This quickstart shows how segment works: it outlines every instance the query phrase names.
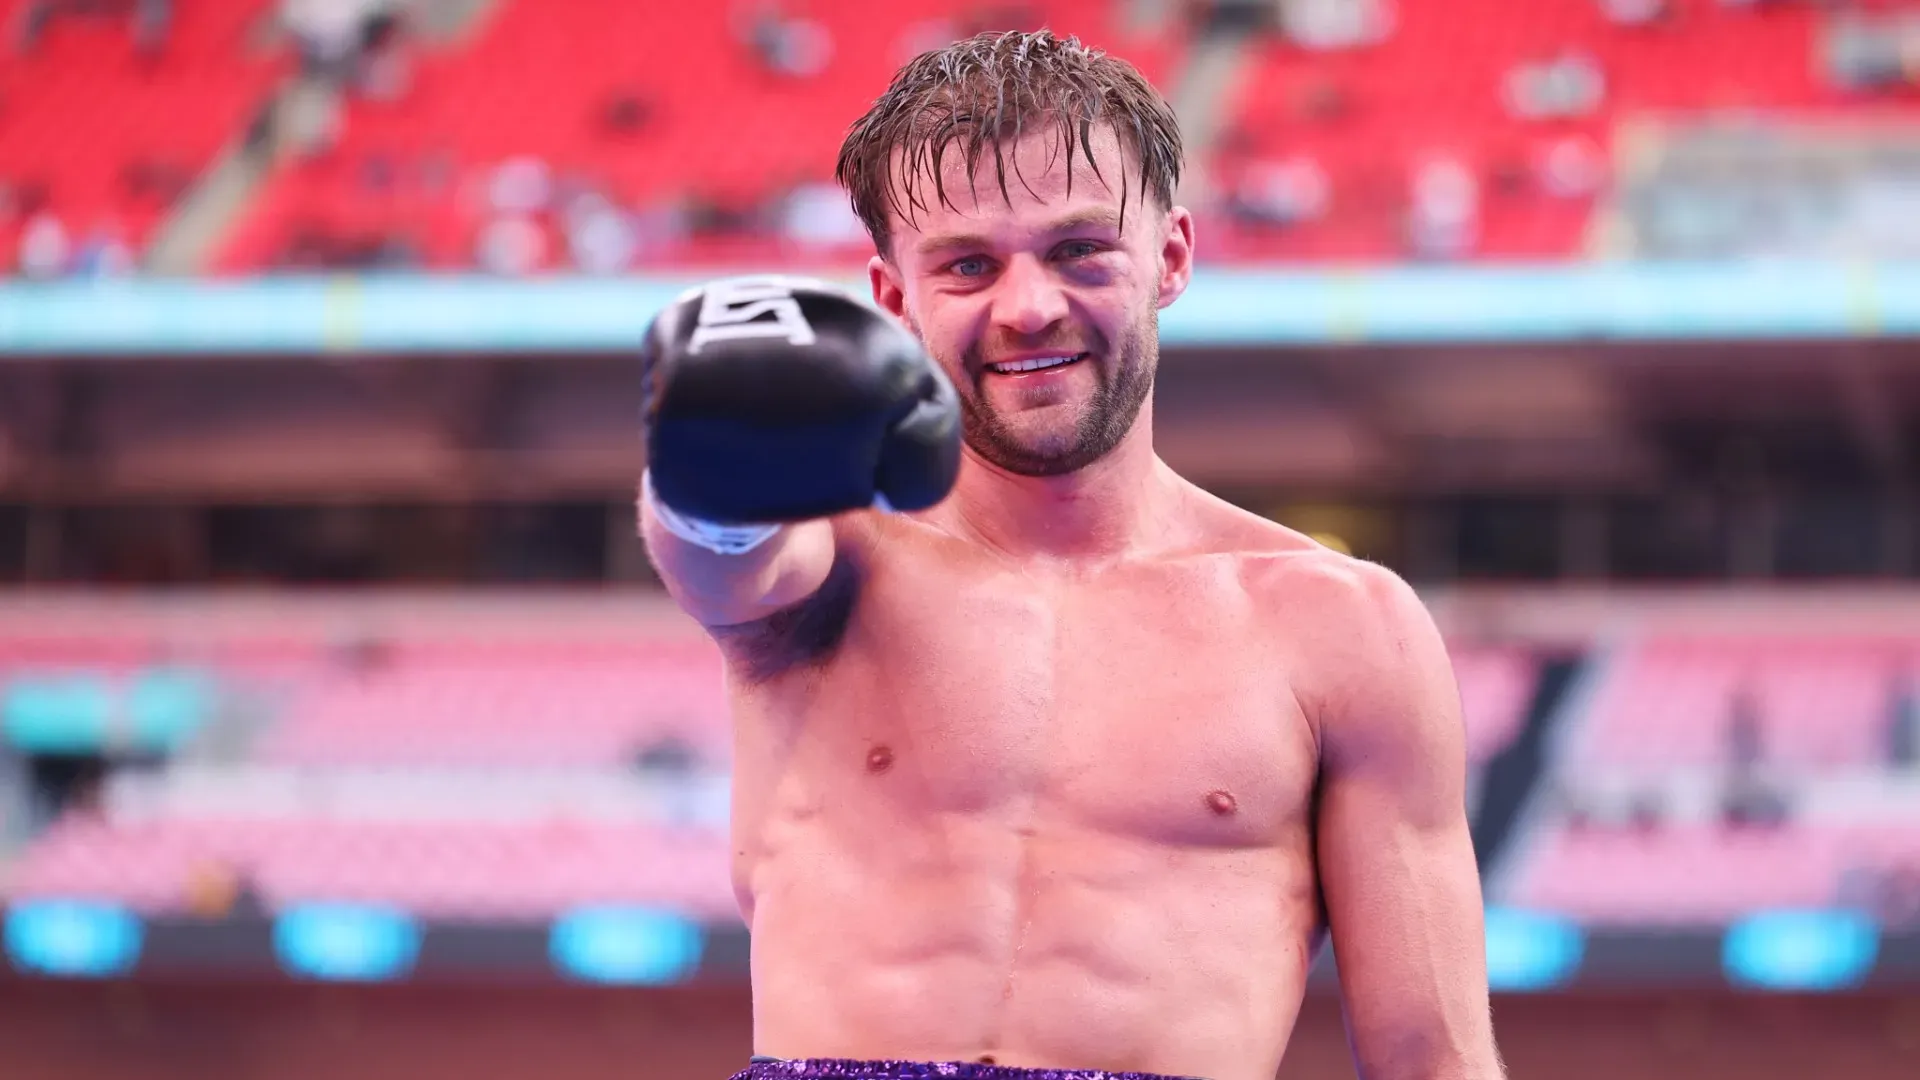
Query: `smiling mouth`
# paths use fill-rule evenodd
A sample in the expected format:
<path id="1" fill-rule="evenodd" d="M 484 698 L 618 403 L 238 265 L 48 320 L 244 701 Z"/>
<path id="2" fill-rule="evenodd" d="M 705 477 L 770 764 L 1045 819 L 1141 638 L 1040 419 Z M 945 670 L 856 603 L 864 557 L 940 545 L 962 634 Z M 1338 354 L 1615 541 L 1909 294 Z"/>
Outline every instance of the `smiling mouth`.
<path id="1" fill-rule="evenodd" d="M 1022 375 L 1064 367 L 1086 359 L 1089 354 L 1083 352 L 1075 354 L 1040 357 L 987 365 L 987 370 L 995 374 L 1006 375 Z"/>

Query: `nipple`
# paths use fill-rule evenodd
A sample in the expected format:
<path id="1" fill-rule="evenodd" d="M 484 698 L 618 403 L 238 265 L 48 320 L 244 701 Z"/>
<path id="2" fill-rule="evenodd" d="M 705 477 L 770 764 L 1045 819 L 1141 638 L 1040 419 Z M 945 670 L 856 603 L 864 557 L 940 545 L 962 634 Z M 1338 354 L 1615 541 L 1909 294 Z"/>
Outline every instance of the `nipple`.
<path id="1" fill-rule="evenodd" d="M 1205 797 L 1206 806 L 1217 816 L 1227 816 L 1235 813 L 1237 809 L 1237 802 L 1232 794 L 1224 790 L 1214 790 Z"/>
<path id="2" fill-rule="evenodd" d="M 893 753 L 890 748 L 880 745 L 873 748 L 867 756 L 866 763 L 867 771 L 874 774 L 883 774 L 893 766 Z"/>

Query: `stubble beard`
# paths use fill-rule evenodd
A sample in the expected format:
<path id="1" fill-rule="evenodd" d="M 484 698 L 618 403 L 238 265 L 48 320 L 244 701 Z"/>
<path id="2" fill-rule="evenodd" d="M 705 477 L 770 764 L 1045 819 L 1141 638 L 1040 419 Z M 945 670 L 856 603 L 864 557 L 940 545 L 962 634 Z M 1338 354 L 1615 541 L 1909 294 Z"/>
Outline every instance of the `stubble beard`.
<path id="1" fill-rule="evenodd" d="M 1067 430 L 1053 430 L 1037 436 L 1019 434 L 984 394 L 984 379 L 989 378 L 975 345 L 970 348 L 959 364 L 943 365 L 971 382 L 971 392 L 960 394 L 963 437 L 967 446 L 986 462 L 1017 475 L 1036 477 L 1060 476 L 1078 471 L 1112 453 L 1132 429 L 1153 388 L 1158 360 L 1157 305 L 1151 305 L 1145 318 L 1130 328 L 1124 337 L 1105 352 L 1110 363 L 1093 367 L 1097 386 Z"/>

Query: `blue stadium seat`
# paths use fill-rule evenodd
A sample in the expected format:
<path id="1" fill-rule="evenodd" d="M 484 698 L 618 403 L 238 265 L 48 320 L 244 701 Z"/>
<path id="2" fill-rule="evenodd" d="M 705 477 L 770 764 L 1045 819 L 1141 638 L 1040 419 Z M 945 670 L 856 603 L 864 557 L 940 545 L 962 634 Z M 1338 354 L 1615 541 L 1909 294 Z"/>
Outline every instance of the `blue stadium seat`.
<path id="1" fill-rule="evenodd" d="M 27 753 L 173 752 L 210 717 L 215 697 L 210 679 L 198 672 L 175 669 L 148 669 L 121 681 L 90 672 L 68 672 L 16 677 L 0 688 L 0 728 L 10 746 Z"/>

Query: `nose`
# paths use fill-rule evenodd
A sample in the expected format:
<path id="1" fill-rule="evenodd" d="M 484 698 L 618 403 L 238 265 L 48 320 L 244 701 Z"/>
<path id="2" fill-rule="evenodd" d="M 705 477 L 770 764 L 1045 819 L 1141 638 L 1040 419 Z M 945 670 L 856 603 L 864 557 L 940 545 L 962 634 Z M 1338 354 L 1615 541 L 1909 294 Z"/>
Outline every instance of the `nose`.
<path id="1" fill-rule="evenodd" d="M 1038 259 L 1023 256 L 1012 259 L 1002 273 L 994 303 L 993 317 L 997 324 L 1020 336 L 1037 336 L 1066 319 L 1069 313 L 1067 296 L 1060 283 Z"/>

